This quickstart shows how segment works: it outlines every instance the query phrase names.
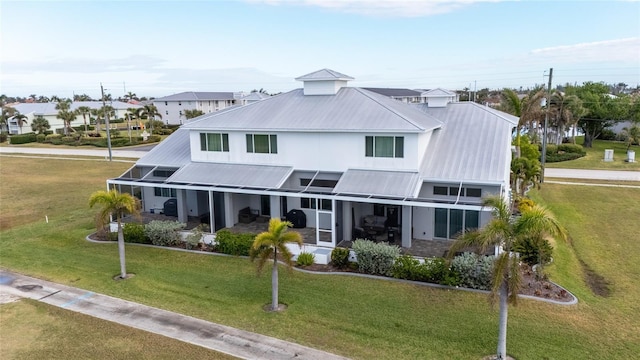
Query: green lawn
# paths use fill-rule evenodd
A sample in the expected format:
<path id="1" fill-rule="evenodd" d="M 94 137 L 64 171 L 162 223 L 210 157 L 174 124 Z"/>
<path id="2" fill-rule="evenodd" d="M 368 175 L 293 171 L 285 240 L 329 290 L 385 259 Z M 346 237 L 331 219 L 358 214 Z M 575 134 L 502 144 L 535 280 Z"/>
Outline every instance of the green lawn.
<path id="1" fill-rule="evenodd" d="M 32 300 L 22 299 L 21 301 L 0 305 L 0 317 L 2 321 L 0 340 L 2 354 L 1 358 L 6 359 L 38 360 L 45 359 L 51 360 L 88 359 L 218 359 L 235 359 L 230 356 L 176 340 L 55 307 Z"/>
<path id="2" fill-rule="evenodd" d="M 121 174 L 129 165 L 120 163 L 9 158 L 2 156 L 1 160 L 0 191 L 0 266 L 26 274 L 59 282 L 295 342 L 358 359 L 436 358 L 459 359 L 478 359 L 495 351 L 497 332 L 497 312 L 488 306 L 485 295 L 460 291 L 436 289 L 387 281 L 352 277 L 281 272 L 280 300 L 290 306 L 285 313 L 265 313 L 261 307 L 270 301 L 270 280 L 268 276 L 256 277 L 254 265 L 246 259 L 180 252 L 127 245 L 128 271 L 137 275 L 126 281 L 111 281 L 119 269 L 116 244 L 91 244 L 83 238 L 93 230 L 93 213 L 85 205 L 91 192 L 104 189 L 104 179 Z M 578 295 L 581 301 L 577 306 L 567 307 L 526 300 L 509 312 L 508 352 L 517 359 L 630 359 L 640 353 L 638 265 L 640 259 L 637 238 L 640 213 L 640 189 L 572 188 L 566 185 L 546 184 L 535 196 L 547 202 L 570 231 L 573 239 L 572 244 L 557 244 L 554 265 L 550 267 L 552 277 Z M 606 298 L 593 295 L 583 280 L 579 259 L 611 283 L 611 295 Z"/>
<path id="3" fill-rule="evenodd" d="M 588 169 L 619 170 L 640 170 L 640 146 L 632 146 L 630 150 L 635 150 L 636 154 L 636 163 L 628 163 L 624 161 L 627 157 L 626 153 L 627 147 L 624 142 L 616 141 L 594 140 L 592 148 L 584 148 L 588 154 L 584 157 L 570 161 L 551 163 L 547 163 L 545 167 L 553 168 Z M 610 162 L 604 162 L 604 149 L 614 149 L 614 161 Z M 577 137 L 576 144 L 583 144 L 583 137 Z"/>

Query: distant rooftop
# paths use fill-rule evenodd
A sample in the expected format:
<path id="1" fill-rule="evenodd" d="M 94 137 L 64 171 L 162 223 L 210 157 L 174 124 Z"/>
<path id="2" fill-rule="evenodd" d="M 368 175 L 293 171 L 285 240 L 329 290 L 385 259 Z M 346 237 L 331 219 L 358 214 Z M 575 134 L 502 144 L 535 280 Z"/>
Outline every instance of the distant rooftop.
<path id="1" fill-rule="evenodd" d="M 235 98 L 233 92 L 183 92 L 159 98 L 154 99 L 154 101 L 199 101 L 222 100 L 234 100 Z"/>

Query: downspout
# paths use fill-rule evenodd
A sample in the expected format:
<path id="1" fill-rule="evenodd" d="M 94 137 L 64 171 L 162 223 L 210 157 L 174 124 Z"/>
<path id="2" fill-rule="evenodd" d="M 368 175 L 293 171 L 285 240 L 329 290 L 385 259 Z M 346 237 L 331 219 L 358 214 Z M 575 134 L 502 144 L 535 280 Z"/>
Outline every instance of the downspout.
<path id="1" fill-rule="evenodd" d="M 459 201 L 460 196 L 463 182 L 461 180 L 459 187 L 456 201 L 455 201 L 454 205 L 458 205 L 457 204 Z"/>

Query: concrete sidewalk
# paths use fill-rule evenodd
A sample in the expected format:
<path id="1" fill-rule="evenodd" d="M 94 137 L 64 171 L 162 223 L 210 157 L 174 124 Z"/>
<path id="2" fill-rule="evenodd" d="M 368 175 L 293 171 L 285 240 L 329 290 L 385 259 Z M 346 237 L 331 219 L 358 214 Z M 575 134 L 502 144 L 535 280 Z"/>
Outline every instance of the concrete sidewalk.
<path id="1" fill-rule="evenodd" d="M 67 286 L 22 275 L 0 269 L 0 294 L 7 294 L 36 300 L 47 304 L 165 336 L 245 359 L 347 359 L 342 357 L 293 343 L 262 335 L 248 332 L 183 315 L 112 297 L 77 288 Z"/>
<path id="2" fill-rule="evenodd" d="M 544 172 L 545 179 L 548 178 L 562 178 L 587 179 L 617 181 L 640 181 L 640 171 L 630 171 L 608 170 L 571 169 L 555 168 L 546 168 Z"/>
<path id="3" fill-rule="evenodd" d="M 11 147 L 2 146 L 0 149 L 0 153 L 9 154 L 47 155 L 85 156 L 91 156 L 108 158 L 108 149 L 84 149 L 50 148 Z M 112 157 L 117 158 L 132 158 L 137 159 L 145 155 L 148 151 L 124 150 L 112 150 Z"/>

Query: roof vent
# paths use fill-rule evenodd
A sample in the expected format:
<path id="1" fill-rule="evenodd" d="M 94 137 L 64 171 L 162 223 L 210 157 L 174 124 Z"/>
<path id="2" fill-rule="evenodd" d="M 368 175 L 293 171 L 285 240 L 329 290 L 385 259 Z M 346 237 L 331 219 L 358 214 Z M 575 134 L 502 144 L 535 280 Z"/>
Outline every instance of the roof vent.
<path id="1" fill-rule="evenodd" d="M 322 69 L 296 78 L 297 81 L 303 81 L 304 87 L 304 95 L 335 95 L 343 87 L 347 87 L 347 82 L 355 79 L 347 75 L 328 69 Z"/>

